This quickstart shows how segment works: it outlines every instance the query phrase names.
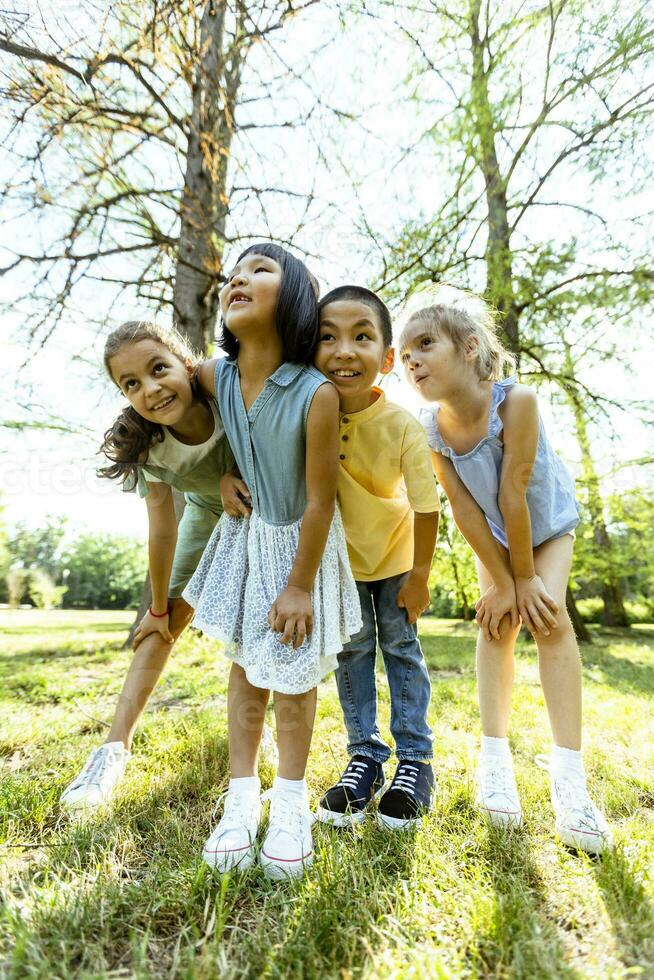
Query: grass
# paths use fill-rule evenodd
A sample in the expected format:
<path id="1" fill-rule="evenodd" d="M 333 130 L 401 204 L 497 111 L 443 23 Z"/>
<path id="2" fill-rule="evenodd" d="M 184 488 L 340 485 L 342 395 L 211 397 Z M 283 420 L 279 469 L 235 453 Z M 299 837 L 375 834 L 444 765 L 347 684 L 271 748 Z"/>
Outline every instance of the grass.
<path id="1" fill-rule="evenodd" d="M 226 663 L 214 643 L 192 632 L 182 640 L 138 732 L 129 774 L 113 805 L 87 818 L 71 817 L 57 808 L 58 795 L 102 736 L 130 656 L 120 648 L 131 615 L 123 612 L 0 612 L 0 690 L 1 838 L 0 977 L 12 977 L 355 978 L 525 977 L 531 978 L 654 976 L 654 816 L 652 695 L 654 691 L 654 629 L 594 631 L 595 644 L 584 648 L 586 753 L 592 791 L 614 825 L 617 847 L 602 861 L 568 851 L 554 840 L 546 774 L 534 766 L 533 757 L 550 746 L 532 644 L 520 647 L 512 726 L 517 774 L 526 816 L 524 829 L 506 834 L 492 831 L 475 813 L 470 778 L 479 731 L 474 674 L 474 627 L 458 622 L 422 620 L 422 638 L 433 681 L 432 709 L 439 788 L 436 805 L 425 826 L 411 835 L 385 834 L 370 821 L 352 833 L 316 827 L 317 862 L 304 880 L 273 885 L 257 870 L 220 879 L 203 866 L 198 855 L 211 826 L 211 810 L 227 779 L 225 715 Z M 345 741 L 333 679 L 323 684 L 308 778 L 314 803 L 344 765 Z M 383 730 L 388 726 L 388 690 L 383 673 L 378 676 Z M 274 773 L 263 763 L 261 780 L 268 786 Z"/>

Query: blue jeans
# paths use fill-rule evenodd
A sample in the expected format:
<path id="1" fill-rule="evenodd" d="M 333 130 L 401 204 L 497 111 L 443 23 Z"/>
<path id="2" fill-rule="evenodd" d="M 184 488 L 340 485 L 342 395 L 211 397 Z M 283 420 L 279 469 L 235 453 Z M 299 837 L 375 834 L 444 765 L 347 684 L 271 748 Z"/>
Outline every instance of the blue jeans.
<path id="1" fill-rule="evenodd" d="M 386 669 L 390 692 L 391 708 L 390 728 L 394 739 L 398 758 L 403 760 L 426 761 L 431 760 L 433 738 L 427 719 L 431 690 L 429 676 L 417 635 L 417 626 L 409 624 L 405 610 L 397 606 L 397 597 L 405 574 L 372 582 L 357 582 L 363 623 L 363 627 L 338 656 L 339 665 L 336 671 L 337 688 L 348 734 L 348 754 L 367 756 L 381 763 L 390 757 L 391 749 L 382 738 L 377 723 L 377 705 L 375 675 L 376 648 L 379 642 Z"/>

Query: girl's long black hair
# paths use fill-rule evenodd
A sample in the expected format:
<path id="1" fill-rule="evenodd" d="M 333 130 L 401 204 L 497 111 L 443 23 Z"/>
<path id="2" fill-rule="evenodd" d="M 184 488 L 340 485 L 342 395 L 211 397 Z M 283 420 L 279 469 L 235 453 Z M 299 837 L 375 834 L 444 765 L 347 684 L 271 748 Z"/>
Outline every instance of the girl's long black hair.
<path id="1" fill-rule="evenodd" d="M 318 308 L 319 284 L 306 265 L 281 246 L 271 243 L 258 243 L 244 250 L 237 258 L 235 265 L 250 253 L 265 256 L 278 262 L 282 270 L 282 278 L 275 311 L 275 322 L 282 341 L 284 360 L 302 364 L 312 363 L 319 336 L 319 319 Z M 221 327 L 220 345 L 230 357 L 236 358 L 239 350 L 238 340 L 222 321 Z"/>

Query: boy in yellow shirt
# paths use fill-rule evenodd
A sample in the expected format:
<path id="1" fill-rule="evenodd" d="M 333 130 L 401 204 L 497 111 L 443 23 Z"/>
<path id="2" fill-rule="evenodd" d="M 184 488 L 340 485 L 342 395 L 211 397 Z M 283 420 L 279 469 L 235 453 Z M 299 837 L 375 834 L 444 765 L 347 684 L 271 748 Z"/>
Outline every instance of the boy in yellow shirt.
<path id="1" fill-rule="evenodd" d="M 363 627 L 338 656 L 337 685 L 348 736 L 349 763 L 338 783 L 326 792 L 317 810 L 319 819 L 341 827 L 362 821 L 368 804 L 381 793 L 384 783 L 383 764 L 392 754 L 377 725 L 375 674 L 376 647 L 379 641 L 386 668 L 391 698 L 391 729 L 399 762 L 391 785 L 379 799 L 378 820 L 391 829 L 411 827 L 430 806 L 433 793 L 432 734 L 426 719 L 431 694 L 429 677 L 417 635 L 416 621 L 429 603 L 428 579 L 438 528 L 439 500 L 424 430 L 409 412 L 388 400 L 375 384 L 378 374 L 393 370 L 392 328 L 389 311 L 376 294 L 359 286 L 343 286 L 329 292 L 320 303 L 320 335 L 314 365 L 337 386 L 340 395 L 341 443 L 338 497 L 353 571 L 361 600 Z"/>

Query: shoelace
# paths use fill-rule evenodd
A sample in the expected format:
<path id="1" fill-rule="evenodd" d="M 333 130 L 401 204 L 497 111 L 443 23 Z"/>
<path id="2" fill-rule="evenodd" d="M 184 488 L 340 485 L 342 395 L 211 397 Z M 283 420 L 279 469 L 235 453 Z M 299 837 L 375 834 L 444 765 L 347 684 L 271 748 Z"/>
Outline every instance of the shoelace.
<path id="1" fill-rule="evenodd" d="M 271 788 L 262 795 L 262 801 L 268 800 L 271 802 L 268 833 L 285 833 L 301 837 L 304 832 L 307 806 L 304 797 L 294 793 L 284 793 Z"/>
<path id="2" fill-rule="evenodd" d="M 498 764 L 486 769 L 483 769 L 480 775 L 480 779 L 484 796 L 490 797 L 497 796 L 511 797 L 515 795 L 514 779 L 512 769 L 508 766 Z"/>
<path id="3" fill-rule="evenodd" d="M 91 754 L 82 775 L 82 781 L 92 783 L 100 783 L 105 772 L 110 762 L 114 760 L 114 753 L 112 749 L 102 746 Z"/>
<path id="4" fill-rule="evenodd" d="M 598 826 L 595 809 L 586 787 L 585 781 L 581 775 L 573 772 L 564 779 L 553 778 L 556 797 L 564 812 L 564 818 L 568 821 L 572 820 L 588 829 L 598 831 Z M 535 762 L 539 768 L 551 772 L 551 765 L 546 755 L 536 755 Z"/>
<path id="5" fill-rule="evenodd" d="M 256 799 L 244 794 L 225 791 L 218 797 L 212 813 L 212 819 L 214 819 L 224 799 L 223 814 L 219 824 L 221 834 L 232 829 L 239 829 L 245 823 L 249 823 L 252 818 L 253 805 Z M 216 826 L 214 833 L 218 830 Z"/>
<path id="6" fill-rule="evenodd" d="M 400 789 L 412 796 L 416 796 L 416 784 L 418 775 L 420 770 L 419 767 L 406 763 L 400 763 L 393 780 L 390 789 Z"/>
<path id="7" fill-rule="evenodd" d="M 367 764 L 353 759 L 348 765 L 337 785 L 346 787 L 356 792 L 369 768 Z"/>

